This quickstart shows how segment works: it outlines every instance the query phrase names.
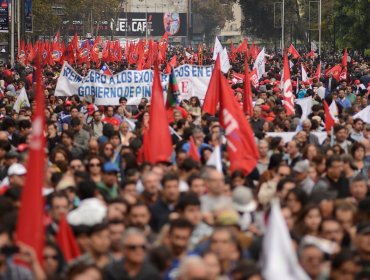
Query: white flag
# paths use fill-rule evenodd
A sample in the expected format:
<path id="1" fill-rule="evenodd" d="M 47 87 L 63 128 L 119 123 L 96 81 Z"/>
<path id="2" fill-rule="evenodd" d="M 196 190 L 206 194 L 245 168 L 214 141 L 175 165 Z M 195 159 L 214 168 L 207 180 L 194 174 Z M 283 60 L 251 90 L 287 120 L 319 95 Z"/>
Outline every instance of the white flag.
<path id="1" fill-rule="evenodd" d="M 365 122 L 370 124 L 370 105 L 368 105 L 368 106 L 353 116 L 353 119 L 359 118 L 363 120 Z"/>
<path id="2" fill-rule="evenodd" d="M 302 77 L 302 81 L 305 82 L 308 80 L 308 76 L 306 71 L 302 63 L 301 65 L 301 71 Z"/>
<path id="3" fill-rule="evenodd" d="M 229 70 L 231 67 L 228 55 L 226 48 L 224 48 L 220 55 L 220 61 L 221 71 L 226 74 Z"/>
<path id="4" fill-rule="evenodd" d="M 19 110 L 24 107 L 30 107 L 30 105 L 26 92 L 25 88 L 22 88 L 18 97 L 12 109 L 18 113 L 19 113 Z"/>
<path id="5" fill-rule="evenodd" d="M 208 160 L 206 165 L 208 166 L 212 166 L 216 167 L 217 170 L 222 173 L 222 166 L 221 155 L 221 151 L 220 146 L 216 146 L 213 151 L 213 152 Z"/>
<path id="6" fill-rule="evenodd" d="M 331 115 L 335 121 L 338 121 L 338 110 L 336 102 L 333 100 L 330 105 L 329 107 L 329 111 Z"/>
<path id="7" fill-rule="evenodd" d="M 262 273 L 265 280 L 275 280 L 279 279 L 290 280 L 308 280 L 310 279 L 298 262 L 297 256 L 294 250 L 287 226 L 282 214 L 278 201 L 275 199 L 272 203 L 267 229 L 263 241 L 262 264 Z"/>
<path id="8" fill-rule="evenodd" d="M 315 51 L 314 52 L 318 50 L 316 49 L 318 49 L 316 44 L 313 40 L 311 43 L 311 51 Z"/>
<path id="9" fill-rule="evenodd" d="M 189 59 L 193 56 L 191 54 L 186 51 L 185 50 L 185 54 L 188 60 Z"/>
<path id="10" fill-rule="evenodd" d="M 217 36 L 215 37 L 215 41 L 213 55 L 212 59 L 215 60 L 217 59 L 217 55 L 220 53 L 222 53 L 223 49 L 223 48 Z"/>
<path id="11" fill-rule="evenodd" d="M 295 102 L 296 103 L 300 105 L 302 109 L 302 113 L 301 120 L 302 121 L 306 120 L 308 116 L 312 111 L 312 107 L 313 101 L 312 103 L 312 98 L 311 96 L 309 97 L 298 99 L 296 99 Z"/>
<path id="12" fill-rule="evenodd" d="M 259 79 L 260 79 L 265 72 L 265 49 L 264 47 L 258 55 L 254 63 L 253 69 L 257 69 L 258 80 Z"/>

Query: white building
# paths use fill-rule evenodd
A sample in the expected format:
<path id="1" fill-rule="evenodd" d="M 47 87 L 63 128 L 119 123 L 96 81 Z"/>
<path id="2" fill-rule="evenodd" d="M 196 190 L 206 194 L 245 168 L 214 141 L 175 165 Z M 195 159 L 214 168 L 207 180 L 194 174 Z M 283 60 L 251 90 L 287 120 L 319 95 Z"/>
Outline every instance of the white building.
<path id="1" fill-rule="evenodd" d="M 242 12 L 241 7 L 239 3 L 234 3 L 232 8 L 233 10 L 234 16 L 234 20 L 232 21 L 228 21 L 225 23 L 225 27 L 221 30 L 219 36 L 222 42 L 230 42 L 230 38 L 234 43 L 240 43 L 238 42 L 242 41 L 242 37 L 243 33 L 241 27 L 241 23 L 243 18 L 242 16 Z"/>

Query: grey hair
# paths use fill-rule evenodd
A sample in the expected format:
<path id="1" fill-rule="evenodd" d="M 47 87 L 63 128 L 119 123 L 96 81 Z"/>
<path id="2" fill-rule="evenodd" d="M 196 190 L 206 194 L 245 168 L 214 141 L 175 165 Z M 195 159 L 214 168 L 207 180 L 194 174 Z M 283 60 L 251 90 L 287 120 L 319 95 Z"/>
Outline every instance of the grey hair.
<path id="1" fill-rule="evenodd" d="M 141 235 L 145 240 L 146 243 L 147 241 L 147 240 L 143 231 L 138 228 L 133 227 L 129 227 L 131 228 L 126 229 L 123 235 L 122 236 L 122 244 L 125 244 L 127 239 L 131 236 L 134 235 Z"/>
<path id="2" fill-rule="evenodd" d="M 178 270 L 178 274 L 176 278 L 178 280 L 182 279 L 186 279 L 185 277 L 188 271 L 192 269 L 191 268 L 195 266 L 203 268 L 206 268 L 205 264 L 202 258 L 198 256 L 192 255 L 194 256 L 188 256 L 184 258 Z"/>

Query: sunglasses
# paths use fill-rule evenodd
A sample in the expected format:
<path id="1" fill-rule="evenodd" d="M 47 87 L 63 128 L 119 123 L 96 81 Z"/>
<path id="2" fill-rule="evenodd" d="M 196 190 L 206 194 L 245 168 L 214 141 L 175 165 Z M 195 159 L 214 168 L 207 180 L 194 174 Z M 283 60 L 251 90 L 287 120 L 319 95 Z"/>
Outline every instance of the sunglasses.
<path id="1" fill-rule="evenodd" d="M 102 165 L 100 163 L 94 164 L 95 163 L 90 163 L 89 166 L 92 167 L 99 167 Z"/>
<path id="2" fill-rule="evenodd" d="M 131 251 L 136 251 L 138 249 L 146 250 L 146 245 L 144 244 L 140 245 L 125 245 L 125 248 Z"/>

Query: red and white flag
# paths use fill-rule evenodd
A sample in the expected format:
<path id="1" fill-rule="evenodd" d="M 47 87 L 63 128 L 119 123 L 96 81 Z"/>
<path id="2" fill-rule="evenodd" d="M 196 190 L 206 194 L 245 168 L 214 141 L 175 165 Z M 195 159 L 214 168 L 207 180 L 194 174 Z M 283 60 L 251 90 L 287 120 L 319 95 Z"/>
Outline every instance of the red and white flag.
<path id="1" fill-rule="evenodd" d="M 288 50 L 288 54 L 289 52 L 295 60 L 296 59 L 300 57 L 300 55 L 293 45 L 294 44 L 291 44 Z"/>
<path id="2" fill-rule="evenodd" d="M 340 80 L 347 80 L 347 64 L 348 56 L 347 49 L 345 49 L 344 52 L 342 59 L 342 70 L 340 74 Z"/>
<path id="3" fill-rule="evenodd" d="M 315 75 L 315 79 L 316 77 L 317 81 L 319 81 L 321 77 L 321 60 L 317 66 L 317 69 Z"/>
<path id="4" fill-rule="evenodd" d="M 220 85 L 219 89 L 220 99 L 220 123 L 225 130 L 225 134 L 227 139 L 227 148 L 230 160 L 230 167 L 231 171 L 241 170 L 246 174 L 248 174 L 256 167 L 259 155 L 254 137 L 253 131 L 236 100 L 232 98 L 233 93 L 226 78 L 222 75 L 220 75 Z"/>
<path id="5" fill-rule="evenodd" d="M 326 131 L 331 131 L 331 129 L 334 125 L 335 124 L 335 120 L 332 115 L 330 111 L 329 107 L 326 101 L 324 99 L 324 103 L 325 119 L 325 125 Z M 334 100 L 333 102 L 335 102 Z"/>
<path id="6" fill-rule="evenodd" d="M 301 64 L 301 69 L 302 81 L 305 82 L 309 79 L 308 78 L 307 72 L 303 64 Z"/>
<path id="7" fill-rule="evenodd" d="M 285 110 L 286 108 L 287 115 L 293 115 L 295 114 L 294 103 L 294 98 L 290 76 L 290 72 L 288 58 L 286 52 L 284 52 L 284 61 L 283 82 L 283 86 L 284 104 Z"/>

